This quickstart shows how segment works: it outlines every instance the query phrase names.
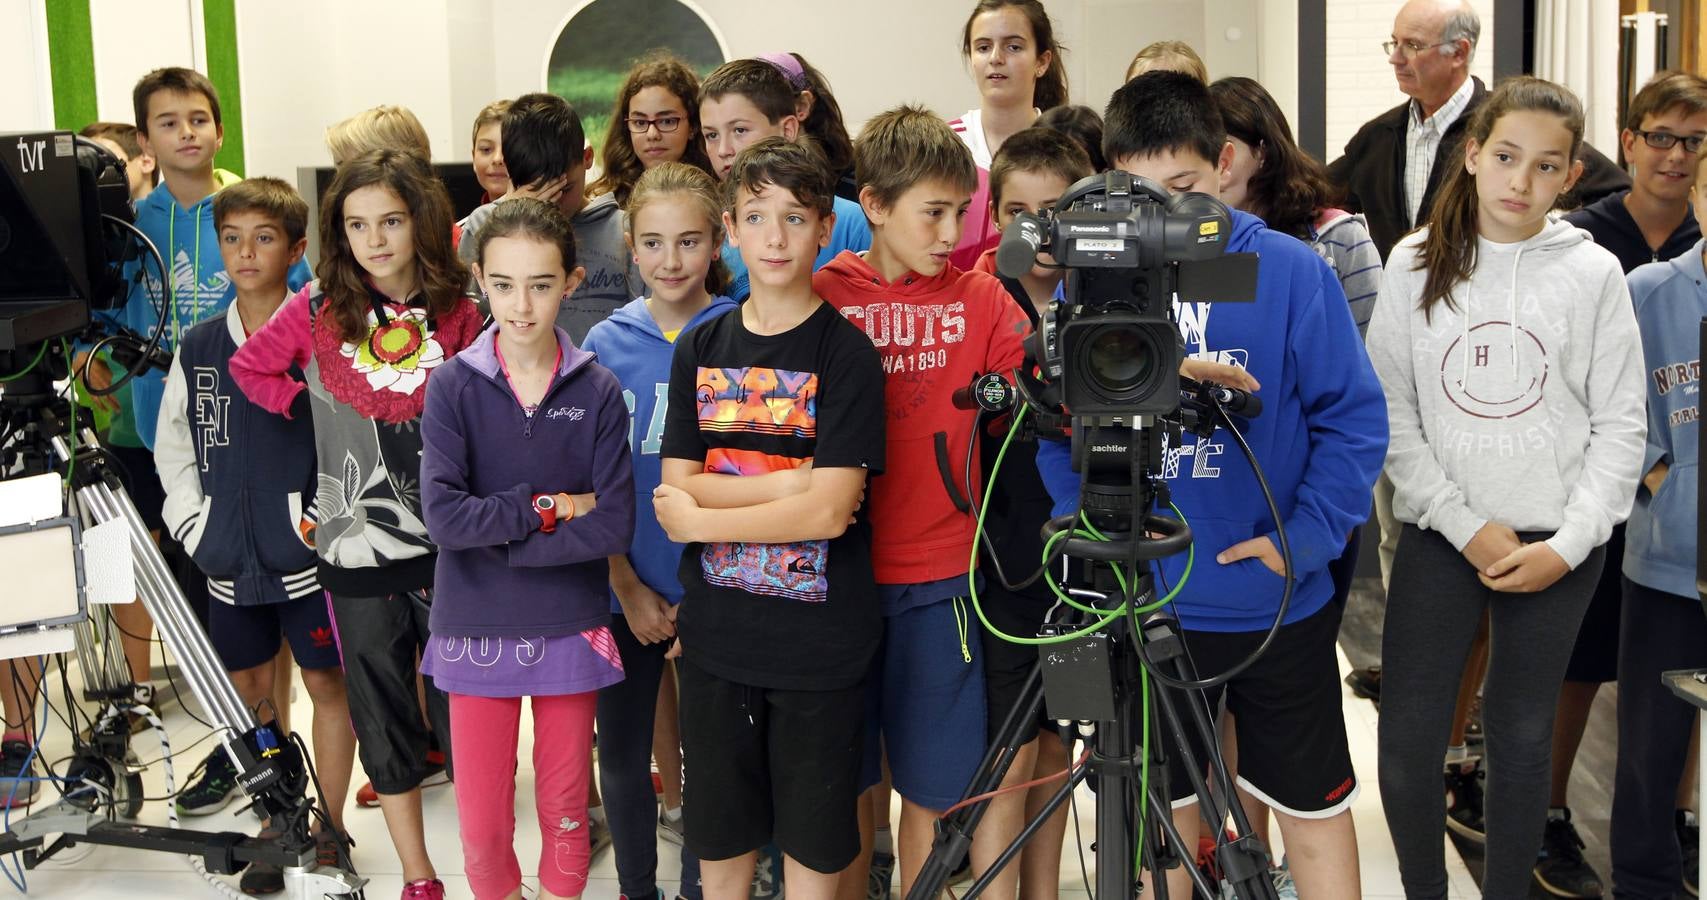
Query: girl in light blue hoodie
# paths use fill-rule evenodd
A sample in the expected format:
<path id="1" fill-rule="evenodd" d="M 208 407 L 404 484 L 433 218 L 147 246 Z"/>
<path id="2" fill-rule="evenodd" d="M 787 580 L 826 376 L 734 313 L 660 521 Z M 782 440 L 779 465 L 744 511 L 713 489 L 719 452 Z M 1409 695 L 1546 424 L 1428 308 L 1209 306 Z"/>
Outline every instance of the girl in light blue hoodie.
<path id="1" fill-rule="evenodd" d="M 669 541 L 652 512 L 651 495 L 660 483 L 660 452 L 674 344 L 685 331 L 734 309 L 737 304 L 725 295 L 729 277 L 717 255 L 724 238 L 718 187 L 708 174 L 692 166 L 669 161 L 646 171 L 632 189 L 627 210 L 627 242 L 651 295 L 635 299 L 592 328 L 582 346 L 617 376 L 630 411 L 630 440 L 635 471 L 635 536 L 630 554 L 611 557 L 612 631 L 622 656 L 626 679 L 601 691 L 597 713 L 600 777 L 616 858 L 620 892 L 627 897 L 655 897 L 657 833 L 680 843 L 680 808 L 656 812 L 649 767 L 654 745 L 654 708 L 659 707 L 658 723 L 674 726 L 674 680 L 668 676 L 666 655 L 674 641 L 675 606 L 683 598 L 677 570 L 683 546 Z M 682 896 L 699 900 L 698 863 L 684 847 L 682 858 Z M 658 735 L 672 745 L 679 742 L 675 727 L 662 727 Z"/>
<path id="2" fill-rule="evenodd" d="M 1611 851 L 1614 887 L 1624 897 L 1670 896 L 1685 878 L 1693 885 L 1693 873 L 1683 871 L 1689 847 L 1679 845 L 1679 825 L 1694 825 L 1693 813 L 1675 808 L 1673 786 L 1684 772 L 1695 710 L 1661 683 L 1663 671 L 1707 667 L 1707 616 L 1703 615 L 1697 580 L 1701 323 L 1707 311 L 1706 239 L 1672 260 L 1640 266 L 1628 276 L 1645 357 L 1648 427 L 1642 481 L 1626 531 L 1618 663 L 1618 748 L 1613 806 Z M 1694 216 L 1707 224 L 1707 170 L 1700 155 L 1695 160 Z"/>
<path id="3" fill-rule="evenodd" d="M 1463 665 L 1484 615 L 1489 617 L 1490 664 L 1483 693 L 1487 762 L 1485 896 L 1524 896 L 1546 829 L 1569 825 L 1548 820 L 1549 757 L 1555 703 L 1582 617 L 1604 562 L 1603 542 L 1631 510 L 1645 436 L 1638 337 L 1620 265 L 1581 230 L 1546 215 L 1581 172 L 1583 107 L 1568 90 L 1538 79 L 1518 76 L 1503 83 L 1477 111 L 1426 227 L 1393 249 L 1368 334 L 1368 352 L 1386 395 L 1391 433 L 1385 469 L 1395 488 L 1394 513 L 1404 525 L 1393 563 L 1383 640 L 1383 707 L 1379 743 L 1379 780 L 1408 898 L 1446 896 L 1442 822 L 1461 829 L 1479 783 L 1454 784 L 1455 806 L 1448 820 L 1441 765 Z"/>

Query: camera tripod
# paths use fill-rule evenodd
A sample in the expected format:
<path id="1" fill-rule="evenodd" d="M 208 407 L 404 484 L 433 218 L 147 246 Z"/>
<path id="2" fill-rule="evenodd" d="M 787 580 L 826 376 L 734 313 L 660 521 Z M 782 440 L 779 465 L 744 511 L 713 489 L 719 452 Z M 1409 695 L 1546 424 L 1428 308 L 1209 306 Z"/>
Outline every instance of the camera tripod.
<path id="1" fill-rule="evenodd" d="M 1158 469 L 1162 428 L 1145 417 L 1113 443 L 1093 428 L 1086 445 L 1081 496 L 1085 530 L 1077 514 L 1055 518 L 1042 528 L 1046 546 L 1062 541 L 1069 562 L 1066 593 L 1081 602 L 1068 618 L 1039 628 L 1040 657 L 1015 705 L 1008 712 L 965 793 L 964 805 L 940 822 L 931 854 L 909 892 L 908 900 L 935 899 L 970 847 L 973 834 L 1018 751 L 1032 736 L 1046 697 L 1051 718 L 1072 722 L 1092 743 L 1085 764 L 1075 767 L 1043 807 L 960 898 L 979 897 L 1083 781 L 1096 792 L 1095 832 L 1096 897 L 1123 900 L 1143 891 L 1136 874 L 1140 866 L 1152 875 L 1155 896 L 1167 900 L 1166 870 L 1183 864 L 1200 896 L 1215 898 L 1221 894 L 1195 866 L 1196 847 L 1186 847 L 1172 819 L 1169 755 L 1177 752 L 1203 817 L 1215 836 L 1218 871 L 1241 900 L 1273 900 L 1277 894 L 1268 874 L 1268 858 L 1232 788 L 1232 778 L 1219 752 L 1219 732 L 1200 694 L 1165 683 L 1193 681 L 1178 623 L 1156 600 L 1148 562 L 1188 550 L 1192 534 L 1183 520 L 1147 514 L 1161 490 L 1148 475 Z M 1188 732 L 1208 751 L 1207 767 L 1193 755 Z M 1157 720 L 1174 740 L 1171 750 L 1149 728 Z M 1222 825 L 1231 816 L 1234 838 L 1226 841 Z"/>
<path id="2" fill-rule="evenodd" d="M 138 594 L 219 736 L 220 746 L 237 767 L 237 780 L 257 815 L 271 820 L 280 838 L 253 838 L 239 832 L 210 832 L 116 822 L 114 814 L 134 814 L 140 807 L 140 777 L 128 761 L 128 731 L 120 714 L 118 728 L 93 728 L 88 743 L 74 734 L 76 770 L 98 789 L 68 791 L 57 803 L 13 823 L 10 832 L 0 835 L 0 854 L 21 852 L 29 869 L 75 843 L 119 846 L 199 857 L 208 871 L 230 875 L 257 861 L 278 865 L 284 870 L 285 897 L 295 900 L 362 896 L 363 880 L 349 868 L 319 866 L 310 829 L 314 800 L 304 759 L 294 744 L 262 726 L 244 704 L 119 479 L 91 431 L 80 429 L 75 408 L 67 419 L 54 409 L 67 405 L 54 393 L 47 369 L 69 374 L 62 353 L 47 353 L 42 362 L 6 384 L 0 411 L 14 441 L 8 448 L 24 476 L 69 469 L 68 481 L 78 502 L 98 523 L 124 521 L 134 557 Z M 77 631 L 79 661 L 93 695 L 121 704 L 130 701 L 131 685 L 121 665 L 99 663 L 88 642 L 103 625 L 90 625 Z"/>

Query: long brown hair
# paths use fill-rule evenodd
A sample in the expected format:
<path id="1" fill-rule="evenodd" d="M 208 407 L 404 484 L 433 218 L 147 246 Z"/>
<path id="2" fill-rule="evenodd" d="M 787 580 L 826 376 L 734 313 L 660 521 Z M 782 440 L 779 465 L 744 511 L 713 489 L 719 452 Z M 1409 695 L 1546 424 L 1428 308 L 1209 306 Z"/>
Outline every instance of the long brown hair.
<path id="1" fill-rule="evenodd" d="M 384 149 L 364 153 L 339 166 L 323 198 L 319 219 L 321 259 L 315 270 L 331 318 L 344 342 L 360 340 L 368 329 L 367 316 L 370 309 L 370 279 L 349 245 L 343 221 L 344 203 L 350 194 L 364 187 L 379 186 L 391 191 L 405 203 L 412 225 L 418 294 L 412 302 L 424 306 L 432 317 L 449 313 L 465 293 L 469 273 L 452 246 L 451 235 L 454 218 L 448 194 L 428 163 L 412 153 Z"/>
<path id="2" fill-rule="evenodd" d="M 1040 0 L 978 0 L 963 27 L 962 54 L 969 57 L 971 53 L 971 29 L 976 18 L 985 13 L 1011 7 L 1019 10 L 1025 15 L 1031 28 L 1036 54 L 1051 53 L 1049 65 L 1042 77 L 1035 82 L 1033 106 L 1044 111 L 1067 103 L 1069 95 L 1068 83 L 1063 56 L 1066 49 L 1054 38 L 1052 21 Z"/>
<path id="3" fill-rule="evenodd" d="M 706 241 L 711 245 L 711 263 L 704 282 L 705 289 L 713 297 L 725 295 L 731 278 L 719 252 L 724 242 L 725 234 L 722 222 L 723 204 L 720 188 L 712 176 L 696 168 L 675 162 L 664 162 L 645 172 L 634 185 L 625 219 L 625 230 L 632 244 L 636 222 L 641 211 L 651 202 L 681 196 L 693 202 L 706 219 Z"/>
<path id="4" fill-rule="evenodd" d="M 650 52 L 634 64 L 618 93 L 601 152 L 603 170 L 600 178 L 588 187 L 587 195 L 614 194 L 619 207 L 626 209 L 634 185 L 646 169 L 633 149 L 633 136 L 627 126 L 630 102 L 638 92 L 648 87 L 663 87 L 682 103 L 687 118 L 681 125 L 688 130 L 689 140 L 680 162 L 699 168 L 709 174 L 711 170 L 703 143 L 699 137 L 699 79 L 686 62 L 667 50 L 659 49 Z"/>
<path id="5" fill-rule="evenodd" d="M 1219 108 L 1228 135 L 1248 144 L 1261 162 L 1249 179 L 1246 203 L 1250 212 L 1263 219 L 1270 229 L 1309 241 L 1311 228 L 1321 211 L 1336 204 L 1338 194 L 1329 181 L 1324 166 L 1296 145 L 1288 122 L 1272 96 L 1260 83 L 1247 77 L 1236 76 L 1217 79 L 1208 86 Z"/>
<path id="6" fill-rule="evenodd" d="M 1428 318 L 1438 303 L 1457 309 L 1450 295 L 1456 286 L 1471 277 L 1477 265 L 1479 200 L 1474 176 L 1467 171 L 1462 151 L 1473 141 L 1484 146 L 1498 120 L 1508 113 L 1526 111 L 1556 114 L 1573 137 L 1566 165 L 1572 165 L 1582 145 L 1585 125 L 1583 107 L 1574 93 L 1558 84 L 1530 76 L 1515 76 L 1500 83 L 1475 113 L 1462 144 L 1441 150 L 1457 154 L 1457 158 L 1442 161 L 1450 167 L 1428 217 L 1428 230 L 1414 268 L 1426 272 L 1423 292 L 1418 304 Z"/>

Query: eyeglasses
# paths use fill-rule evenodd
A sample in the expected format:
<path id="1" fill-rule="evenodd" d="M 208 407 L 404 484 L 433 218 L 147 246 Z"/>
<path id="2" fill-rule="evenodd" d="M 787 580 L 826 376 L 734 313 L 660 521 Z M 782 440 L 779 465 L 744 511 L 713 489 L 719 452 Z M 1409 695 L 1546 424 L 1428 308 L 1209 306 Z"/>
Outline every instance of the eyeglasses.
<path id="1" fill-rule="evenodd" d="M 633 134 L 644 134 L 651 128 L 655 126 L 661 133 L 665 134 L 674 132 L 680 127 L 684 120 L 682 116 L 661 116 L 654 119 L 648 119 L 640 117 L 631 117 L 626 120 L 628 128 Z"/>
<path id="2" fill-rule="evenodd" d="M 1408 40 L 1402 42 L 1391 39 L 1382 43 L 1382 48 L 1387 56 L 1391 57 L 1397 49 L 1403 48 L 1405 59 L 1412 59 L 1418 54 L 1426 50 L 1448 45 L 1452 41 L 1444 41 L 1431 44 L 1420 44 L 1414 41 Z"/>
<path id="3" fill-rule="evenodd" d="M 1660 150 L 1670 150 L 1681 140 L 1686 151 L 1692 154 L 1699 151 L 1707 140 L 1707 136 L 1699 135 L 1683 136 L 1663 131 L 1653 131 L 1633 130 L 1633 133 L 1641 137 L 1648 146 Z"/>

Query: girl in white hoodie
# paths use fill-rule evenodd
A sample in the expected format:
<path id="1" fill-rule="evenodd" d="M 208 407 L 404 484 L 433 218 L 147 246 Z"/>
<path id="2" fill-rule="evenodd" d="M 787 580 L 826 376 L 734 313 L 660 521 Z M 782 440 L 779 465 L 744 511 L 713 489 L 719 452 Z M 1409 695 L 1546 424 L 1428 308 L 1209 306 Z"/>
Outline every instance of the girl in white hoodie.
<path id="1" fill-rule="evenodd" d="M 1391 435 L 1385 470 L 1395 487 L 1394 514 L 1404 525 L 1392 570 L 1384 635 L 1379 780 L 1408 898 L 1446 896 L 1441 827 L 1446 814 L 1440 769 L 1461 671 L 1484 612 L 1490 617 L 1490 664 L 1483 692 L 1487 764 L 1485 897 L 1524 896 L 1547 816 L 1550 737 L 1556 699 L 1576 633 L 1605 558 L 1601 545 L 1631 508 L 1644 453 L 1645 426 L 1641 347 L 1625 281 L 1616 259 L 1575 227 L 1547 216 L 1554 202 L 1581 174 L 1582 106 L 1568 90 L 1540 79 L 1519 76 L 1499 85 L 1468 127 L 1461 164 L 1449 173 L 1427 227 L 1403 239 L 1390 256 L 1368 336 L 1369 354 L 1386 393 Z"/>

